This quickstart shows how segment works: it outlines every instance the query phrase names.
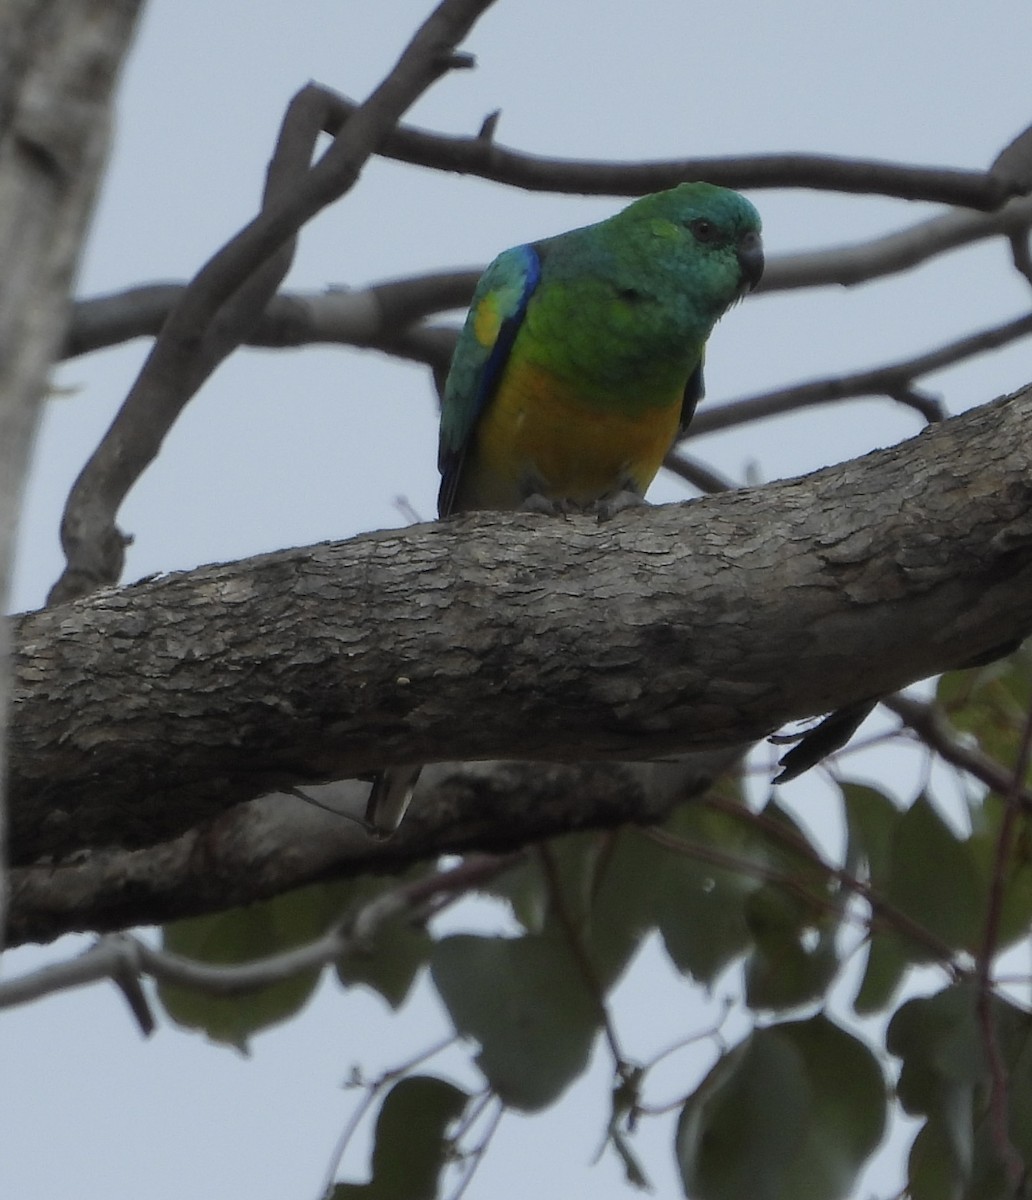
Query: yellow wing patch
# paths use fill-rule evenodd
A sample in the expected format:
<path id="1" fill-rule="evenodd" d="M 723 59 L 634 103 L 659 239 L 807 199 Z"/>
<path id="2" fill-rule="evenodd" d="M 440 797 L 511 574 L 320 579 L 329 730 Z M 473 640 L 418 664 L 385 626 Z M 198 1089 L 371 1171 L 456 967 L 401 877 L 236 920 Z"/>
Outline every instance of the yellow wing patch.
<path id="1" fill-rule="evenodd" d="M 477 341 L 486 348 L 493 346 L 497 340 L 503 319 L 498 293 L 488 293 L 478 304 L 473 317 L 473 328 Z"/>

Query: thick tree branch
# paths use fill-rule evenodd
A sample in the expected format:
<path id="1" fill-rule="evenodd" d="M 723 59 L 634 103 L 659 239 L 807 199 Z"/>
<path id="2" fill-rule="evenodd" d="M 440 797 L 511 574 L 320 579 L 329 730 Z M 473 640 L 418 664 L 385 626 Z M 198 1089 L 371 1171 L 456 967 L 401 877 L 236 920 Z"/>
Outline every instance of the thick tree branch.
<path id="1" fill-rule="evenodd" d="M 116 512 L 129 489 L 157 454 L 169 428 L 200 385 L 257 321 L 289 266 L 293 254 L 292 239 L 305 222 L 352 187 L 363 164 L 406 109 L 449 68 L 471 64 L 455 55 L 454 47 L 493 0 L 444 0 L 416 33 L 394 68 L 363 105 L 354 108 L 330 147 L 312 167 L 308 167 L 329 95 L 312 84 L 295 97 L 288 109 L 269 171 L 261 212 L 201 269 L 175 306 L 114 423 L 72 488 L 60 530 L 68 565 L 50 595 L 57 604 L 120 578 L 126 541 L 115 525 Z"/>
<path id="2" fill-rule="evenodd" d="M 380 154 L 411 164 L 481 177 L 528 190 L 634 196 L 667 188 L 685 180 L 703 179 L 721 185 L 742 189 L 796 187 L 852 193 L 881 194 L 911 200 L 925 200 L 990 211 L 1001 206 L 1011 195 L 1028 190 L 1023 173 L 1009 170 L 983 172 L 908 166 L 876 160 L 859 160 L 796 153 L 625 163 L 600 162 L 532 156 L 500 145 L 493 138 L 496 120 L 476 137 L 445 136 L 402 124 L 380 146 Z M 356 109 L 354 102 L 337 96 L 326 131 L 335 133 Z"/>
<path id="3" fill-rule="evenodd" d="M 796 480 L 624 515 L 601 527 L 588 518 L 557 520 L 522 514 L 482 514 L 170 576 L 21 618 L 12 778 L 14 849 L 20 864 L 109 845 L 143 846 L 160 842 L 249 799 L 290 786 L 358 774 L 383 763 L 506 757 L 544 760 L 637 759 L 741 745 L 789 721 L 883 693 L 990 651 L 1032 630 L 1032 388 L 949 421 L 899 446 Z"/>
<path id="4" fill-rule="evenodd" d="M 648 764 L 549 764 L 509 762 L 430 766 L 423 771 L 416 800 L 400 830 L 388 840 L 372 841 L 359 825 L 339 814 L 362 814 L 367 786 L 351 780 L 316 790 L 329 812 L 288 794 L 274 794 L 235 807 L 216 819 L 169 842 L 141 849 L 110 849 L 85 853 L 63 863 L 17 868 L 11 872 L 12 902 L 10 929 L 12 942 L 49 940 L 71 930 L 111 930 L 211 912 L 260 900 L 323 879 L 373 872 L 398 872 L 416 862 L 483 849 L 504 852 L 573 830 L 662 820 L 676 801 L 702 793 L 739 758 L 738 750 L 691 755 L 680 761 Z"/>

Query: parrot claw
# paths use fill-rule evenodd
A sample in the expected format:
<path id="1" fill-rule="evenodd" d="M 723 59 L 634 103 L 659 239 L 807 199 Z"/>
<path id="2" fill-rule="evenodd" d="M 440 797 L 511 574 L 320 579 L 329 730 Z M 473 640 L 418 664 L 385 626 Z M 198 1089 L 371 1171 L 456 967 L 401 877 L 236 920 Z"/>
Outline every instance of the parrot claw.
<path id="1" fill-rule="evenodd" d="M 607 521 L 619 513 L 631 508 L 641 507 L 648 504 L 639 493 L 626 488 L 622 488 L 589 503 L 580 504 L 567 498 L 547 496 L 540 492 L 533 492 L 527 495 L 520 506 L 520 511 L 555 516 L 567 516 L 571 514 L 595 515 L 599 523 Z"/>
<path id="2" fill-rule="evenodd" d="M 646 506 L 647 502 L 639 493 L 626 489 L 621 489 L 595 502 L 589 510 L 596 515 L 599 524 L 609 520 L 616 515 L 629 509 Z"/>
<path id="3" fill-rule="evenodd" d="M 520 506 L 521 512 L 537 513 L 552 516 L 566 516 L 577 510 L 576 506 L 566 499 L 549 497 L 539 492 L 533 492 L 524 498 Z"/>

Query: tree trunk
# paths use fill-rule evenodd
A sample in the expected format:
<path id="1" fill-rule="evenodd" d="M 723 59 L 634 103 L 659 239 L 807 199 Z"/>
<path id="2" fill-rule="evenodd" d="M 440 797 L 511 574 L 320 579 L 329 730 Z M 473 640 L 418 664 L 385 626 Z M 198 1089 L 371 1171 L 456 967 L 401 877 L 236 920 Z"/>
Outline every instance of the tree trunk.
<path id="1" fill-rule="evenodd" d="M 22 490 L 48 374 L 62 342 L 68 316 L 71 285 L 107 151 L 112 97 L 118 71 L 132 34 L 141 0 L 7 0 L 0 12 L 0 263 L 4 264 L 0 284 L 0 599 L 6 606 Z M 10 680 L 6 657 L 7 625 L 0 622 L 0 729 L 7 710 Z M 4 742 L 0 734 L 0 781 L 4 776 Z M 0 818 L 0 859 L 3 853 L 3 822 Z M 0 884 L 0 931 L 4 889 Z"/>

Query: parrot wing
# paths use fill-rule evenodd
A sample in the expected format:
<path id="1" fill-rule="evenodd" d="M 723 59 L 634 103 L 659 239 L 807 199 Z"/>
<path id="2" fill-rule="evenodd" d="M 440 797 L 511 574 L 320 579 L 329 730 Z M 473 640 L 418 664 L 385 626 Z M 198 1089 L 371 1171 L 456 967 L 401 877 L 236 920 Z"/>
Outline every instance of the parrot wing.
<path id="1" fill-rule="evenodd" d="M 438 505 L 441 518 L 452 512 L 467 451 L 480 417 L 491 400 L 524 317 L 528 303 L 540 280 L 542 262 L 533 246 L 523 245 L 503 252 L 488 267 L 477 285 L 447 380 L 442 406 L 439 457 L 439 468 L 442 476 Z"/>
<path id="2" fill-rule="evenodd" d="M 704 364 L 704 357 L 700 357 L 699 363 L 688 379 L 684 390 L 679 425 L 679 436 L 683 436 L 687 431 L 696 410 L 698 404 L 704 397 L 705 392 L 703 368 Z"/>

